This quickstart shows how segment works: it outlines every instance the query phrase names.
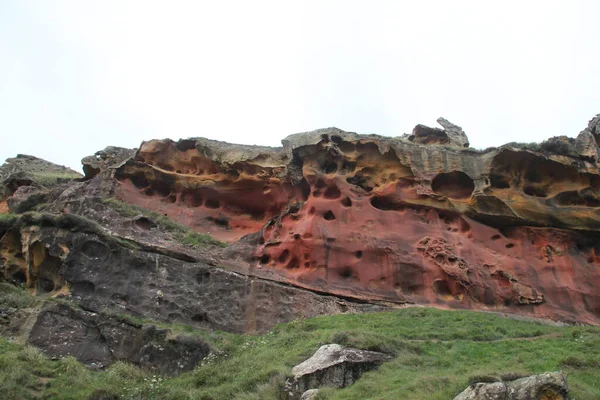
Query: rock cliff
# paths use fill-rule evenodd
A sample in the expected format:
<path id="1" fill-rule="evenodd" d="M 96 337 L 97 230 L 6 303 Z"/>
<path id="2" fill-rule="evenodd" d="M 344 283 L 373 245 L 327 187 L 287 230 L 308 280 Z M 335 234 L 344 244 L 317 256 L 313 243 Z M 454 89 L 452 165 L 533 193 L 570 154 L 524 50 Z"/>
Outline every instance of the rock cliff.
<path id="1" fill-rule="evenodd" d="M 510 144 L 482 151 L 471 149 L 463 129 L 441 118 L 442 129 L 418 125 L 412 134 L 394 138 L 358 134 L 331 128 L 287 136 L 278 148 L 236 145 L 202 138 L 145 141 L 137 151 L 109 148 L 83 160 L 86 177 L 49 189 L 28 181 L 4 191 L 10 211 L 26 214 L 2 223 L 0 247 L 4 280 L 22 283 L 33 292 L 48 296 L 70 296 L 90 310 L 108 308 L 231 331 L 265 331 L 277 323 L 311 315 L 412 304 L 493 311 L 579 323 L 600 324 L 600 124 L 597 116 L 577 138 L 557 137 L 539 144 Z M 190 242 L 204 233 L 228 245 L 190 246 Z"/>

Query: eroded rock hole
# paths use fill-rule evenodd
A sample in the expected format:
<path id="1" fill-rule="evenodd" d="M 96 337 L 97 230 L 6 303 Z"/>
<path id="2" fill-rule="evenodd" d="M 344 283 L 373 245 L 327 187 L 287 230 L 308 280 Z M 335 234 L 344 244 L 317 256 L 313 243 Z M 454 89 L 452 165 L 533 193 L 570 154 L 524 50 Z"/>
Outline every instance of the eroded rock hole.
<path id="1" fill-rule="evenodd" d="M 355 254 L 356 258 L 358 258 L 359 259 L 363 257 L 363 252 L 360 250 L 358 250 L 358 252 L 357 250 Z"/>
<path id="2" fill-rule="evenodd" d="M 337 199 L 341 197 L 341 193 L 340 189 L 336 186 L 331 186 L 326 189 L 323 196 L 327 199 Z"/>
<path id="3" fill-rule="evenodd" d="M 334 214 L 331 210 L 330 210 L 326 212 L 323 217 L 324 219 L 329 221 L 337 219 L 336 218 Z"/>
<path id="4" fill-rule="evenodd" d="M 374 208 L 385 211 L 404 211 L 405 207 L 403 204 L 399 203 L 394 200 L 390 198 L 384 197 L 372 197 L 370 201 L 371 204 Z"/>
<path id="5" fill-rule="evenodd" d="M 16 285 L 24 285 L 26 282 L 26 276 L 25 271 L 21 269 L 18 265 L 11 265 L 8 270 L 8 272 L 9 282 Z"/>
<path id="6" fill-rule="evenodd" d="M 269 254 L 264 253 L 261 257 L 260 256 L 259 262 L 264 265 L 264 264 L 268 264 L 270 262 L 270 258 Z"/>
<path id="7" fill-rule="evenodd" d="M 338 272 L 339 276 L 345 279 L 348 279 L 352 277 L 353 275 L 353 269 L 349 267 L 343 267 L 345 268 L 341 268 Z"/>
<path id="8" fill-rule="evenodd" d="M 221 215 L 222 216 L 214 217 L 208 217 L 207 219 L 215 223 L 217 226 L 225 228 L 229 228 L 229 218 L 226 217 Z"/>
<path id="9" fill-rule="evenodd" d="M 141 189 L 142 189 L 148 186 L 149 184 L 149 182 L 142 176 L 131 176 L 130 179 L 132 183 L 136 188 Z"/>
<path id="10" fill-rule="evenodd" d="M 352 206 L 352 202 L 350 198 L 348 197 L 345 198 L 341 200 L 341 204 L 345 207 L 350 207 Z"/>
<path id="11" fill-rule="evenodd" d="M 182 201 L 186 206 L 194 208 L 196 207 L 200 207 L 203 203 L 204 201 L 202 197 L 199 193 L 195 193 L 187 192 L 182 195 Z"/>
<path id="12" fill-rule="evenodd" d="M 328 174 L 332 174 L 336 172 L 338 168 L 337 163 L 333 162 L 329 163 L 325 166 L 325 173 Z"/>
<path id="13" fill-rule="evenodd" d="M 446 281 L 444 280 L 435 280 L 433 283 L 433 288 L 436 293 L 443 296 L 451 296 L 452 292 L 448 286 Z"/>
<path id="14" fill-rule="evenodd" d="M 213 209 L 217 209 L 220 207 L 220 203 L 219 200 L 212 198 L 208 198 L 210 199 L 206 199 L 205 204 L 206 207 L 209 208 Z"/>
<path id="15" fill-rule="evenodd" d="M 343 139 L 340 136 L 336 135 L 332 135 L 331 137 L 331 141 L 338 145 L 342 143 Z"/>
<path id="16" fill-rule="evenodd" d="M 285 249 L 279 256 L 277 261 L 280 263 L 285 263 L 288 259 L 290 255 L 290 251 L 287 249 Z"/>
<path id="17" fill-rule="evenodd" d="M 461 171 L 453 171 L 448 173 L 440 173 L 432 180 L 432 190 L 437 194 L 447 197 L 457 199 L 462 199 L 469 198 L 475 189 L 474 182 L 468 175 Z"/>
<path id="18" fill-rule="evenodd" d="M 531 186 L 528 186 L 524 187 L 523 192 L 528 195 L 531 196 L 537 197 L 541 197 L 543 198 L 547 196 L 545 189 L 539 187 L 533 186 L 529 185 Z"/>
<path id="19" fill-rule="evenodd" d="M 185 140 L 181 140 L 176 143 L 175 144 L 175 148 L 180 151 L 184 152 L 190 150 L 195 149 L 196 144 L 196 140 L 187 139 L 183 139 Z"/>
<path id="20" fill-rule="evenodd" d="M 286 266 L 287 269 L 296 269 L 300 267 L 300 265 L 299 260 L 295 257 L 294 256 Z"/>

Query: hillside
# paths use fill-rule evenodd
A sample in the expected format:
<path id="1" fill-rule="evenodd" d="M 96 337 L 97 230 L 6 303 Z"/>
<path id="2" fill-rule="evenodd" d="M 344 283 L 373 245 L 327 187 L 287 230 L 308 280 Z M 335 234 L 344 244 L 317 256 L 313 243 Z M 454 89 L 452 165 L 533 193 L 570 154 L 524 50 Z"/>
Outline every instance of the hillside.
<path id="1" fill-rule="evenodd" d="M 335 127 L 288 136 L 278 148 L 237 145 L 200 138 L 147 141 L 136 150 L 110 147 L 82 160 L 84 175 L 31 156 L 17 156 L 0 167 L 0 328 L 2 349 L 0 385 L 13 398 L 265 399 L 286 396 L 283 386 L 293 367 L 328 342 L 394 356 L 344 389 L 322 389 L 319 399 L 451 398 L 476 381 L 504 380 L 551 371 L 566 370 L 573 399 L 598 399 L 600 320 L 600 119 L 597 115 L 576 138 L 556 137 L 539 144 L 510 144 L 482 151 L 469 148 L 468 138 L 461 128 L 440 117 L 441 129 L 417 125 L 411 135 L 393 138 L 344 132 Z"/>

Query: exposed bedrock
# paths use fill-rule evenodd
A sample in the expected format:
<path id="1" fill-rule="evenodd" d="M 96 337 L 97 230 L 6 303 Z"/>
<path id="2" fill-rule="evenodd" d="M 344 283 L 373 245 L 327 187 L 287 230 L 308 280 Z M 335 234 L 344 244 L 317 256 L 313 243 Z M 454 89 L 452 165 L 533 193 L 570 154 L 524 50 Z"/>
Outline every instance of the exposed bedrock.
<path id="1" fill-rule="evenodd" d="M 253 278 L 209 265 L 204 261 L 190 261 L 188 256 L 174 252 L 171 256 L 136 247 L 127 247 L 123 242 L 82 227 L 63 222 L 61 227 L 54 223 L 20 224 L 5 232 L 0 241 L 0 258 L 2 265 L 0 280 L 19 284 L 41 297 L 66 297 L 90 311 L 123 312 L 171 322 L 180 322 L 195 326 L 237 332 L 263 332 L 272 328 L 275 324 L 322 314 L 330 314 L 349 311 L 376 310 L 377 306 L 356 303 L 331 296 L 324 296 L 275 282 Z"/>
<path id="2" fill-rule="evenodd" d="M 510 144 L 481 152 L 463 147 L 469 143 L 461 129 L 444 120 L 444 130 L 418 127 L 415 137 L 390 138 L 346 132 L 331 128 L 285 137 L 282 148 L 240 146 L 203 139 L 144 142 L 134 157 L 115 170 L 117 198 L 155 210 L 198 230 L 234 244 L 224 252 L 229 262 L 241 272 L 289 283 L 309 289 L 361 299 L 504 311 L 569 321 L 600 323 L 600 240 L 600 177 L 595 152 L 597 125 L 594 121 L 577 139 L 554 138 L 537 145 Z"/>

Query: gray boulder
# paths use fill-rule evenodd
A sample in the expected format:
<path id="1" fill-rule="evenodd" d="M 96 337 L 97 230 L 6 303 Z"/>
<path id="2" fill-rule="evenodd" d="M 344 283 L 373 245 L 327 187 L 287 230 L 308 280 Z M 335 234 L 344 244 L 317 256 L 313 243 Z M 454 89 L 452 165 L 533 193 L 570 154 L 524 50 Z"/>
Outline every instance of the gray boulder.
<path id="1" fill-rule="evenodd" d="M 328 344 L 322 346 L 308 359 L 292 369 L 292 377 L 287 380 L 285 389 L 289 399 L 301 399 L 307 390 L 323 387 L 330 387 L 341 388 L 351 385 L 365 372 L 374 369 L 384 362 L 390 359 L 390 355 L 382 353 L 351 348 L 345 348 L 337 344 Z"/>
<path id="2" fill-rule="evenodd" d="M 469 148 L 469 141 L 467 136 L 460 126 L 454 124 L 445 119 L 440 117 L 436 121 L 445 129 L 433 128 L 420 124 L 414 128 L 412 134 L 408 138 L 408 140 L 418 144 L 429 145 L 442 145 L 461 148 Z"/>
<path id="3" fill-rule="evenodd" d="M 530 376 L 512 381 L 506 382 L 480 383 L 472 384 L 460 394 L 453 399 L 455 400 L 562 400 L 568 399 L 568 388 L 565 374 L 562 371 Z"/>

